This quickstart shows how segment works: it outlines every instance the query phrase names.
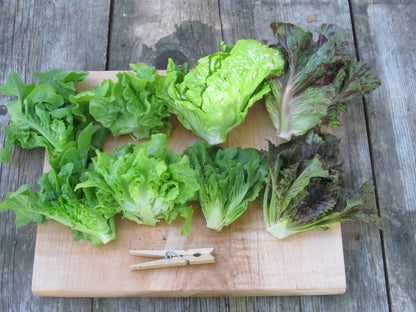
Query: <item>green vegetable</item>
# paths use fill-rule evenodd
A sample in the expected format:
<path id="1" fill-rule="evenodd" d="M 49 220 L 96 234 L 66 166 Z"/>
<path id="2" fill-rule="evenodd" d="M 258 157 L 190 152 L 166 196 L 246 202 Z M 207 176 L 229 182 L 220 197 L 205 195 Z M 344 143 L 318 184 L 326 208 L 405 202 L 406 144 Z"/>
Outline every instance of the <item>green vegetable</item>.
<path id="1" fill-rule="evenodd" d="M 271 26 L 278 41 L 278 49 L 285 58 L 285 64 L 283 74 L 277 77 L 267 77 L 272 91 L 266 97 L 266 105 L 269 115 L 277 130 L 277 135 L 283 139 L 290 140 L 292 136 L 299 136 L 318 125 L 324 125 L 331 127 L 340 125 L 338 118 L 339 114 L 346 111 L 346 102 L 357 97 L 362 96 L 375 89 L 380 85 L 380 81 L 375 70 L 363 62 L 356 62 L 350 58 L 350 48 L 343 32 L 332 24 L 324 24 L 316 29 L 319 36 L 317 42 L 313 41 L 312 33 L 304 31 L 300 28 L 288 23 L 272 23 Z"/>
<path id="2" fill-rule="evenodd" d="M 116 238 L 115 221 L 113 216 L 105 216 L 102 212 L 95 195 L 89 190 L 89 195 L 82 192 L 74 192 L 74 187 L 78 180 L 78 175 L 74 170 L 74 165 L 68 162 L 58 173 L 53 169 L 43 175 L 37 183 L 41 186 L 41 192 L 36 192 L 32 191 L 29 185 L 23 185 L 16 192 L 8 194 L 4 202 L 0 203 L 0 211 L 9 209 L 14 211 L 16 215 L 15 222 L 17 226 L 23 226 L 32 221 L 41 223 L 52 220 L 71 228 L 75 236 L 73 240 L 88 239 L 95 245 L 102 243 L 106 243 Z"/>
<path id="3" fill-rule="evenodd" d="M 88 73 L 83 71 L 79 71 L 67 73 L 60 68 L 43 73 L 36 73 L 32 74 L 40 81 L 37 86 L 33 83 L 29 85 L 24 84 L 19 76 L 15 72 L 9 75 L 5 84 L 0 87 L 1 92 L 10 96 L 16 96 L 18 100 L 8 102 L 7 106 L 10 124 L 5 127 L 7 138 L 4 148 L 0 152 L 0 161 L 7 163 L 9 162 L 13 145 L 16 144 L 24 148 L 45 147 L 48 155 L 50 165 L 57 170 L 67 163 L 76 161 L 78 168 L 86 164 L 88 153 L 92 152 L 97 148 L 101 148 L 106 136 L 106 130 L 98 126 L 89 126 L 91 118 L 88 112 L 88 106 L 72 104 L 68 98 L 77 93 L 73 82 L 84 80 Z M 81 132 L 87 128 L 92 132 L 92 138 L 88 142 L 88 149 L 84 148 L 79 152 L 80 145 L 84 145 Z"/>
<path id="4" fill-rule="evenodd" d="M 256 199 L 263 186 L 265 176 L 267 175 L 267 164 L 255 149 L 251 148 L 241 149 L 243 148 L 223 148 L 213 145 L 209 145 L 204 141 L 199 141 L 184 151 L 184 154 L 189 156 L 190 162 L 199 180 L 200 188 L 198 195 L 202 210 L 207 223 L 207 227 L 219 231 L 225 226 L 229 225 L 237 219 L 243 212 L 247 210 L 248 202 Z"/>
<path id="5" fill-rule="evenodd" d="M 100 190 L 102 198 L 112 198 L 117 202 L 124 217 L 140 224 L 155 226 L 163 218 L 168 224 L 180 215 L 186 219 L 182 232 L 183 235 L 189 234 L 190 222 L 193 212 L 192 207 L 185 204 L 194 198 L 199 187 L 195 173 L 190 166 L 187 156 L 179 157 L 175 152 L 167 149 L 166 134 L 156 134 L 151 136 L 151 140 L 137 145 L 129 144 L 116 151 L 114 156 L 110 154 L 97 151 L 97 156 L 92 159 L 93 168 L 85 172 L 85 178 L 83 182 L 77 185 L 76 189 L 93 187 Z"/>
<path id="6" fill-rule="evenodd" d="M 270 92 L 270 88 L 264 79 L 271 73 L 280 75 L 284 62 L 279 52 L 254 40 L 240 40 L 234 45 L 222 45 L 223 51 L 201 58 L 195 68 L 187 74 L 186 68 L 176 66 L 173 61 L 169 60 L 165 88 L 159 88 L 158 95 L 166 100 L 169 106 L 169 110 L 176 115 L 185 128 L 189 129 L 212 145 L 225 142 L 227 133 L 245 119 L 249 108 L 266 94 Z"/>
<path id="7" fill-rule="evenodd" d="M 143 63 L 129 65 L 134 72 L 121 72 L 117 73 L 118 82 L 107 79 L 102 82 L 100 86 L 96 86 L 90 91 L 85 91 L 71 97 L 71 101 L 83 105 L 89 105 L 89 111 L 94 118 L 111 131 L 114 136 L 129 134 L 136 140 L 150 138 L 150 134 L 159 133 L 163 128 L 168 135 L 172 126 L 169 120 L 170 114 L 167 109 L 167 105 L 161 100 L 156 97 L 155 93 L 164 77 L 159 76 L 155 68 L 150 67 Z"/>
<path id="8" fill-rule="evenodd" d="M 66 73 L 61 68 L 42 73 L 33 73 L 40 83 L 36 87 L 34 83 L 28 85 L 24 84 L 18 75 L 14 73 L 10 74 L 4 85 L 0 87 L 0 91 L 7 95 L 17 96 L 17 100 L 7 103 L 10 124 L 4 128 L 7 138 L 4 148 L 0 152 L 0 161 L 9 162 L 13 145 L 17 144 L 24 148 L 45 147 L 52 169 L 41 177 L 38 183 L 41 187 L 40 193 L 32 191 L 29 185 L 23 185 L 17 191 L 8 194 L 4 202 L 0 203 L 0 210 L 13 210 L 16 215 L 16 226 L 23 226 L 32 221 L 39 223 L 54 220 L 72 229 L 75 235 L 75 240 L 88 239 L 95 245 L 108 242 L 116 237 L 114 217 L 116 211 L 111 201 L 107 201 L 106 206 L 100 206 L 97 200 L 99 193 L 95 194 L 95 190 L 81 191 L 75 192 L 74 189 L 84 168 L 88 166 L 89 160 L 96 150 L 101 148 L 107 135 L 107 131 L 100 126 L 92 124 L 87 105 L 70 103 L 69 98 L 76 94 L 74 82 L 84 79 L 88 73 L 82 71 Z"/>
<path id="9" fill-rule="evenodd" d="M 334 135 L 322 135 L 311 130 L 304 136 L 282 144 L 276 147 L 270 142 L 268 151 L 262 154 L 269 164 L 269 174 L 266 179 L 266 186 L 264 190 L 263 199 L 264 218 L 267 231 L 280 239 L 296 233 L 318 228 L 326 229 L 341 221 L 359 219 L 381 228 L 381 222 L 378 216 L 374 201 L 374 193 L 373 186 L 367 182 L 356 192 L 344 187 L 344 169 L 339 147 L 339 141 Z"/>

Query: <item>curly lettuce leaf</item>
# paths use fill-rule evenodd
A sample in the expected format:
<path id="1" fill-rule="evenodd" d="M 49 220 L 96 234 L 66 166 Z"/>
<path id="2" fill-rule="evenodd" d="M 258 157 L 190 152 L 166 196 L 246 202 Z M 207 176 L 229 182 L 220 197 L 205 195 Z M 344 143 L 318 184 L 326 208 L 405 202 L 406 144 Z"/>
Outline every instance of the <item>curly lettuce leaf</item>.
<path id="1" fill-rule="evenodd" d="M 136 145 L 128 144 L 120 149 L 116 149 L 114 155 L 97 151 L 97 156 L 92 159 L 93 168 L 85 172 L 83 182 L 77 185 L 75 189 L 97 188 L 103 197 L 112 197 L 118 204 L 123 217 L 135 221 L 136 223 L 154 226 L 163 218 L 169 224 L 180 215 L 186 219 L 182 232 L 183 235 L 189 234 L 190 222 L 193 212 L 192 207 L 187 205 L 188 201 L 193 200 L 199 187 L 195 173 L 190 166 L 187 156 L 178 156 L 175 152 L 167 149 L 166 134 L 156 134 L 151 136 L 150 141 Z"/>
<path id="2" fill-rule="evenodd" d="M 198 198 L 207 223 L 207 227 L 219 231 L 233 222 L 247 210 L 249 201 L 255 200 L 263 186 L 264 179 L 267 174 L 267 163 L 262 159 L 257 150 L 250 148 L 245 149 L 239 148 L 227 148 L 223 149 L 215 145 L 209 145 L 204 141 L 199 141 L 185 150 L 184 154 L 189 156 L 190 162 L 192 167 L 195 171 L 200 185 L 200 189 L 198 193 Z"/>
<path id="3" fill-rule="evenodd" d="M 306 135 L 276 147 L 270 142 L 269 150 L 261 152 L 269 164 L 269 173 L 266 179 L 266 184 L 263 195 L 263 209 L 266 228 L 271 234 L 281 239 L 293 234 L 313 229 L 320 228 L 328 229 L 338 222 L 359 219 L 381 228 L 381 221 L 377 213 L 374 200 L 374 188 L 368 181 L 356 192 L 344 186 L 344 169 L 339 147 L 339 140 L 331 135 L 323 135 L 310 130 Z"/>
<path id="4" fill-rule="evenodd" d="M 53 220 L 72 229 L 74 236 L 74 240 L 88 239 L 93 245 L 104 244 L 116 238 L 117 234 L 115 228 L 114 212 L 109 215 L 105 215 L 94 194 L 85 194 L 81 191 L 75 192 L 74 187 L 78 180 L 78 174 L 74 172 L 74 167 L 72 163 L 68 163 L 58 172 L 53 169 L 41 177 L 38 183 L 41 187 L 41 192 L 36 192 L 32 191 L 29 185 L 23 185 L 15 192 L 8 194 L 4 202 L 0 203 L 0 211 L 7 210 L 13 210 L 16 215 L 15 222 L 17 226 L 24 226 L 33 221 L 39 223 L 43 223 L 49 220 Z M 109 207 L 114 207 L 114 203 L 108 202 L 105 209 L 109 210 Z"/>
<path id="5" fill-rule="evenodd" d="M 82 92 L 77 95 L 70 98 L 72 102 L 82 106 L 89 105 L 89 111 L 94 118 L 96 120 L 111 131 L 114 136 L 128 134 L 137 140 L 148 138 L 153 134 L 158 133 L 163 129 L 168 136 L 172 125 L 169 120 L 170 114 L 167 109 L 167 105 L 155 95 L 160 83 L 164 78 L 160 76 L 154 67 L 150 67 L 143 63 L 129 65 L 134 71 L 117 73 L 117 81 L 115 82 L 109 79 L 104 80 L 100 86 L 96 86 L 92 90 Z"/>
<path id="6" fill-rule="evenodd" d="M 264 78 L 271 74 L 280 75 L 284 62 L 279 52 L 254 40 L 240 40 L 234 45 L 222 45 L 223 51 L 201 58 L 195 68 L 187 74 L 170 59 L 169 62 L 166 81 L 167 87 L 163 88 L 163 92 L 159 92 L 159 96 L 166 100 L 169 106 L 169 110 L 176 115 L 184 127 L 191 130 L 197 135 L 211 144 L 217 144 L 225 141 L 228 132 L 242 122 L 245 118 L 249 108 L 271 90 Z"/>
<path id="7" fill-rule="evenodd" d="M 277 135 L 286 140 L 290 140 L 292 136 L 299 136 L 318 125 L 325 125 L 330 128 L 341 124 L 338 118 L 341 112 L 347 111 L 346 102 L 373 91 L 380 85 L 380 81 L 375 70 L 365 63 L 350 59 L 350 48 L 343 32 L 333 24 L 323 24 L 315 30 L 320 35 L 315 43 L 313 35 L 290 23 L 272 23 L 271 27 L 278 41 L 277 48 L 284 57 L 285 63 L 283 74 L 275 77 L 271 76 L 267 79 L 272 90 L 266 97 L 266 105 L 269 115 L 277 130 Z"/>

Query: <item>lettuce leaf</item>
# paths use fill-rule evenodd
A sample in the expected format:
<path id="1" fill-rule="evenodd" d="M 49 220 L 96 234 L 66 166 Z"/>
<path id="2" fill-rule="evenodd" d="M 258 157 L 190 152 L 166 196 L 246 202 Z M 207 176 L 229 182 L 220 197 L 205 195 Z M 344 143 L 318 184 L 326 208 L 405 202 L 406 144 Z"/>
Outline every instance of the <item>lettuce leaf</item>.
<path id="1" fill-rule="evenodd" d="M 182 230 L 182 235 L 188 235 L 190 228 L 190 223 L 193 213 L 192 207 L 187 205 L 188 201 L 193 200 L 199 187 L 195 173 L 190 166 L 187 156 L 179 157 L 174 151 L 168 150 L 167 145 L 166 134 L 156 134 L 151 136 L 150 141 L 136 145 L 128 144 L 119 149 L 115 149 L 115 155 L 97 151 L 97 156 L 92 159 L 93 167 L 86 171 L 82 182 L 76 186 L 76 189 L 97 188 L 100 192 L 100 200 L 107 198 L 113 198 L 118 204 L 123 217 L 141 224 L 155 226 L 162 218 L 169 224 L 180 215 L 186 220 Z"/>
<path id="2" fill-rule="evenodd" d="M 154 67 L 150 67 L 143 63 L 129 65 L 134 71 L 117 73 L 118 80 L 115 82 L 109 79 L 105 79 L 100 86 L 96 86 L 92 90 L 82 92 L 70 98 L 72 102 L 80 105 L 89 106 L 89 111 L 96 121 L 100 122 L 104 127 L 109 129 L 114 136 L 129 134 L 136 140 L 150 138 L 151 134 L 158 133 L 163 129 L 168 136 L 170 132 L 171 126 L 169 119 L 170 114 L 167 109 L 167 105 L 163 101 L 156 97 L 155 93 L 164 77 L 160 76 Z"/>
<path id="3" fill-rule="evenodd" d="M 76 95 L 75 82 L 83 80 L 89 73 L 82 71 L 66 72 L 61 69 L 55 69 L 44 73 L 35 72 L 33 75 L 40 81 L 37 86 L 33 83 L 28 85 L 24 84 L 19 76 L 15 72 L 9 75 L 5 84 L 0 87 L 0 92 L 10 96 L 16 96 L 18 100 L 8 102 L 7 107 L 10 123 L 5 128 L 7 140 L 3 148 L 0 152 L 0 161 L 8 163 L 11 156 L 12 149 L 15 144 L 23 148 L 30 149 L 43 146 L 47 151 L 50 165 L 58 171 L 64 164 L 75 161 L 78 167 L 86 165 L 89 152 L 93 152 L 97 148 L 101 148 L 107 134 L 104 128 L 90 125 L 91 117 L 88 113 L 88 106 L 82 105 L 75 105 L 69 101 L 70 96 Z M 85 133 L 91 131 L 86 142 L 84 142 Z M 82 146 L 86 147 L 78 151 Z"/>
<path id="4" fill-rule="evenodd" d="M 183 67 L 178 67 L 170 58 L 167 71 L 166 86 L 159 89 L 159 94 L 168 104 L 170 111 L 176 115 L 184 127 L 191 130 L 197 135 L 211 144 L 217 144 L 225 141 L 228 132 L 242 122 L 245 118 L 249 108 L 266 94 L 270 92 L 270 88 L 265 80 L 268 75 L 272 73 L 280 75 L 284 62 L 279 52 L 254 40 L 240 40 L 234 45 L 222 45 L 223 51 L 201 58 L 195 68 L 189 72 L 184 72 Z"/>
<path id="5" fill-rule="evenodd" d="M 102 127 L 92 123 L 88 107 L 85 103 L 75 104 L 70 101 L 70 97 L 77 93 L 74 82 L 84 79 L 88 73 L 83 71 L 79 71 L 67 73 L 61 69 L 56 69 L 43 73 L 33 73 L 39 82 L 37 86 L 33 83 L 29 85 L 24 84 L 19 76 L 14 73 L 10 74 L 4 85 L 0 87 L 0 91 L 7 95 L 17 97 L 17 101 L 10 101 L 7 105 L 10 123 L 5 129 L 7 140 L 4 147 L 0 152 L 0 160 L 7 163 L 10 159 L 13 144 L 26 148 L 44 147 L 48 155 L 49 163 L 52 169 L 41 177 L 38 182 L 41 187 L 40 192 L 34 192 L 29 185 L 23 185 L 15 192 L 9 193 L 0 205 L 0 210 L 13 210 L 16 215 L 16 226 L 23 226 L 32 221 L 39 223 L 54 220 L 72 229 L 75 235 L 75 240 L 88 239 L 94 244 L 107 243 L 116 237 L 114 216 L 117 211 L 114 207 L 114 203 L 108 200 L 105 206 L 101 206 L 97 199 L 100 194 L 93 189 L 75 192 L 74 187 L 79 181 L 82 171 L 88 166 L 91 156 L 95 154 L 95 149 L 102 149 L 108 131 Z"/>
<path id="6" fill-rule="evenodd" d="M 39 223 L 45 222 L 49 220 L 53 220 L 72 229 L 74 235 L 74 240 L 87 239 L 94 245 L 106 243 L 116 238 L 117 234 L 115 228 L 114 213 L 110 215 L 105 215 L 102 210 L 94 194 L 85 194 L 81 191 L 75 192 L 74 187 L 78 180 L 79 175 L 74 170 L 74 166 L 71 162 L 61 168 L 59 172 L 52 169 L 41 177 L 38 182 L 41 187 L 41 192 L 36 192 L 32 191 L 29 185 L 23 185 L 15 192 L 7 194 L 5 201 L 0 204 L 0 211 L 5 210 L 13 210 L 16 215 L 15 222 L 17 226 L 24 226 L 32 221 Z M 111 207 L 111 203 L 107 201 L 106 210 Z"/>
<path id="7" fill-rule="evenodd" d="M 185 150 L 184 154 L 189 156 L 190 162 L 192 167 L 195 171 L 200 185 L 200 189 L 198 193 L 198 198 L 207 223 L 207 227 L 219 231 L 225 226 L 229 225 L 233 222 L 247 210 L 249 201 L 255 200 L 263 186 L 265 176 L 267 175 L 267 163 L 262 159 L 257 150 L 250 148 L 243 149 L 241 148 L 221 148 L 215 145 L 209 145 L 204 141 L 199 141 Z"/>
<path id="8" fill-rule="evenodd" d="M 339 147 L 339 141 L 334 135 L 323 135 L 312 130 L 305 135 L 282 144 L 276 147 L 270 142 L 268 151 L 262 151 L 262 155 L 269 162 L 269 173 L 266 179 L 266 184 L 263 194 L 263 207 L 266 229 L 273 235 L 279 238 L 283 238 L 296 233 L 318 228 L 326 229 L 341 221 L 359 219 L 381 228 L 381 221 L 377 213 L 374 200 L 374 188 L 368 181 L 356 192 L 344 186 L 344 169 Z"/>
<path id="9" fill-rule="evenodd" d="M 319 35 L 317 42 L 313 41 L 313 34 L 289 23 L 272 23 L 271 27 L 278 41 L 277 48 L 285 58 L 284 70 L 282 76 L 268 77 L 271 92 L 266 96 L 266 107 L 277 131 L 277 135 L 286 140 L 290 140 L 292 136 L 299 136 L 318 125 L 325 125 L 330 128 L 341 124 L 338 119 L 340 112 L 346 112 L 346 102 L 373 91 L 380 85 L 380 81 L 375 70 L 365 63 L 350 59 L 350 48 L 343 32 L 333 24 L 323 24 L 315 30 Z"/>

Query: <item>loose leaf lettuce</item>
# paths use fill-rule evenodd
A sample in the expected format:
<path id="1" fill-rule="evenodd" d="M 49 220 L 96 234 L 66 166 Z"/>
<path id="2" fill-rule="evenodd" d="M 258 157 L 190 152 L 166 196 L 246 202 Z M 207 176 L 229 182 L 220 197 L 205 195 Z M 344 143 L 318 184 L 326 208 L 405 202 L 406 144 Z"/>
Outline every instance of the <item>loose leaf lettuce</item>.
<path id="1" fill-rule="evenodd" d="M 193 212 L 193 208 L 186 203 L 194 198 L 199 187 L 195 173 L 190 166 L 187 156 L 179 157 L 175 152 L 167 149 L 166 134 L 156 134 L 151 136 L 151 140 L 137 145 L 129 144 L 115 151 L 115 156 L 97 151 L 97 156 L 92 159 L 93 168 L 85 172 L 85 177 L 83 182 L 77 185 L 76 189 L 93 187 L 99 189 L 101 195 L 99 199 L 113 198 L 118 204 L 123 217 L 141 224 L 154 226 L 163 218 L 168 224 L 180 215 L 186 219 L 182 232 L 183 235 L 189 234 L 190 222 Z"/>
<path id="2" fill-rule="evenodd" d="M 195 68 L 188 73 L 184 72 L 184 67 L 179 67 L 170 59 L 168 65 L 166 83 L 165 88 L 159 88 L 158 94 L 168 103 L 170 112 L 175 113 L 182 125 L 211 144 L 217 144 L 225 141 L 227 133 L 245 119 L 249 108 L 271 90 L 264 78 L 271 74 L 280 75 L 284 62 L 279 52 L 254 40 L 240 40 L 234 45 L 222 45 L 223 51 L 201 58 Z"/>
<path id="3" fill-rule="evenodd" d="M 106 136 L 106 131 L 100 127 L 89 125 L 91 117 L 88 113 L 88 106 L 82 105 L 75 105 L 69 101 L 69 97 L 76 94 L 74 82 L 84 79 L 88 73 L 83 71 L 79 71 L 67 73 L 60 68 L 43 73 L 36 73 L 32 74 L 40 81 L 37 86 L 33 83 L 29 85 L 24 84 L 19 76 L 15 72 L 9 75 L 5 84 L 0 87 L 0 92 L 10 96 L 16 96 L 18 100 L 8 102 L 7 107 L 10 123 L 4 128 L 8 139 L 0 153 L 0 161 L 7 163 L 9 162 L 13 145 L 15 144 L 28 149 L 39 147 L 44 147 L 49 157 L 50 165 L 57 170 L 65 164 L 74 161 L 85 164 L 88 152 L 101 147 Z M 77 149 L 88 144 L 87 149 L 83 148 L 81 152 L 83 159 L 79 159 L 80 155 Z M 85 131 L 93 131 L 87 135 L 88 139 L 84 144 Z"/>
<path id="4" fill-rule="evenodd" d="M 89 111 L 94 118 L 111 131 L 114 136 L 129 134 L 136 140 L 150 138 L 151 134 L 159 133 L 163 128 L 168 135 L 172 126 L 169 120 L 170 114 L 167 109 L 167 105 L 155 95 L 160 83 L 164 78 L 160 76 L 154 67 L 150 67 L 143 63 L 129 65 L 134 71 L 117 73 L 118 80 L 115 82 L 109 79 L 105 79 L 100 86 L 96 86 L 90 91 L 85 91 L 75 96 L 71 96 L 71 101 L 81 105 L 86 103 L 89 107 Z"/>
<path id="5" fill-rule="evenodd" d="M 36 192 L 32 191 L 29 185 L 23 185 L 15 192 L 8 194 L 4 202 L 0 203 L 0 211 L 5 210 L 13 210 L 16 215 L 15 222 L 17 226 L 24 226 L 32 221 L 39 223 L 45 222 L 49 220 L 54 220 L 59 223 L 72 229 L 75 236 L 73 240 L 88 239 L 95 245 L 108 242 L 116 238 L 114 213 L 108 216 L 104 214 L 92 190 L 88 190 L 89 194 L 86 194 L 82 191 L 75 192 L 74 187 L 78 180 L 79 173 L 74 172 L 74 167 L 72 163 L 67 163 L 58 173 L 53 169 L 43 175 L 38 182 L 41 187 L 41 192 Z M 106 211 L 115 203 L 107 202 Z"/>
<path id="6" fill-rule="evenodd" d="M 266 97 L 266 105 L 269 115 L 277 130 L 277 135 L 282 138 L 288 140 L 293 136 L 299 136 L 318 125 L 324 125 L 331 127 L 340 125 L 338 118 L 339 114 L 346 111 L 346 102 L 355 98 L 366 94 L 380 86 L 380 81 L 375 70 L 365 63 L 350 59 L 350 48 L 343 32 L 333 24 L 323 24 L 315 30 L 320 35 L 315 43 L 312 34 L 290 23 L 272 23 L 271 27 L 278 41 L 278 49 L 285 58 L 283 75 L 267 78 L 272 91 Z"/>
<path id="7" fill-rule="evenodd" d="M 207 223 L 207 227 L 219 231 L 221 231 L 224 226 L 228 226 L 247 210 L 249 201 L 255 200 L 263 186 L 265 176 L 267 175 L 267 163 L 262 159 L 257 150 L 250 148 L 245 149 L 239 148 L 221 148 L 215 145 L 209 145 L 204 141 L 199 141 L 184 151 L 184 154 L 189 156 L 190 162 L 192 167 L 195 171 L 200 185 L 200 189 L 198 193 L 198 198 Z"/>
<path id="8" fill-rule="evenodd" d="M 103 127 L 92 124 L 91 117 L 88 112 L 88 105 L 71 103 L 69 98 L 77 93 L 74 83 L 85 78 L 88 73 L 81 71 L 67 73 L 60 68 L 43 73 L 33 73 L 39 82 L 37 86 L 33 83 L 29 85 L 24 84 L 18 75 L 13 73 L 7 78 L 6 83 L 0 89 L 4 94 L 17 97 L 17 101 L 10 101 L 7 106 L 9 115 L 10 123 L 5 129 L 7 140 L 4 148 L 0 152 L 0 161 L 9 162 L 12 146 L 16 144 L 24 148 L 45 147 L 47 152 L 50 164 L 52 168 L 49 172 L 44 174 L 38 182 L 41 187 L 40 192 L 33 192 L 29 185 L 23 185 L 15 192 L 7 194 L 5 201 L 0 204 L 0 210 L 13 210 L 16 215 L 16 226 L 23 226 L 32 221 L 40 223 L 50 220 L 54 220 L 72 229 L 75 235 L 75 240 L 88 239 L 94 244 L 106 243 L 116 237 L 114 216 L 117 211 L 110 199 L 106 201 L 106 205 L 102 207 L 98 200 L 100 194 L 93 189 L 75 192 L 74 187 L 78 182 L 82 172 L 88 165 L 90 157 L 95 154 L 95 150 L 101 148 L 107 135 L 107 131 Z"/>
<path id="9" fill-rule="evenodd" d="M 282 144 L 277 147 L 270 143 L 268 152 L 263 151 L 263 157 L 269 162 L 269 173 L 267 177 L 263 197 L 263 207 L 266 229 L 273 235 L 279 238 L 283 238 L 296 233 L 318 228 L 326 229 L 341 221 L 359 219 L 381 228 L 381 221 L 377 214 L 374 199 L 374 188 L 367 181 L 356 193 L 344 186 L 344 169 L 339 147 L 339 141 L 334 135 L 322 135 L 311 130 L 304 136 Z"/>

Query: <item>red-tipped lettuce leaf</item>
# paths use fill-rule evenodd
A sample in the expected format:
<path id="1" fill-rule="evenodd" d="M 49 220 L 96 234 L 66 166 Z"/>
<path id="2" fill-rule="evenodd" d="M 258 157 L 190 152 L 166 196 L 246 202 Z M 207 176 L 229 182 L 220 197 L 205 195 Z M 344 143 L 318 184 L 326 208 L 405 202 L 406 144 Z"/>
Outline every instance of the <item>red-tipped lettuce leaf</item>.
<path id="1" fill-rule="evenodd" d="M 374 188 L 368 181 L 356 192 L 344 186 L 344 169 L 339 147 L 339 141 L 334 135 L 322 135 L 311 130 L 306 135 L 282 144 L 276 147 L 271 143 L 267 152 L 263 152 L 263 157 L 269 162 L 269 174 L 266 179 L 266 184 L 263 195 L 264 218 L 267 231 L 280 239 L 296 233 L 318 228 L 328 229 L 338 222 L 358 219 L 381 228 L 381 222 L 376 209 L 374 199 Z"/>
<path id="2" fill-rule="evenodd" d="M 292 136 L 299 136 L 318 125 L 325 125 L 329 127 L 337 126 L 341 124 L 338 118 L 339 114 L 346 111 L 346 102 L 370 92 L 380 86 L 380 81 L 375 70 L 365 63 L 356 61 L 350 58 L 350 49 L 344 33 L 333 24 L 323 24 L 315 30 L 319 36 L 317 41 L 313 41 L 313 34 L 289 23 L 272 23 L 271 27 L 278 41 L 277 48 L 285 58 L 285 67 L 282 75 L 277 77 L 269 76 L 268 81 L 272 91 L 266 97 L 266 105 L 269 115 L 277 130 L 277 135 L 283 139 L 290 140 Z"/>

